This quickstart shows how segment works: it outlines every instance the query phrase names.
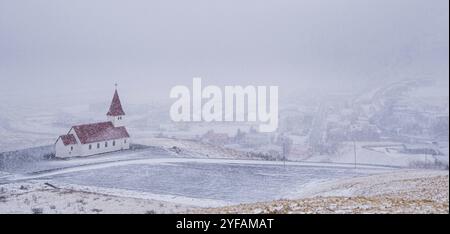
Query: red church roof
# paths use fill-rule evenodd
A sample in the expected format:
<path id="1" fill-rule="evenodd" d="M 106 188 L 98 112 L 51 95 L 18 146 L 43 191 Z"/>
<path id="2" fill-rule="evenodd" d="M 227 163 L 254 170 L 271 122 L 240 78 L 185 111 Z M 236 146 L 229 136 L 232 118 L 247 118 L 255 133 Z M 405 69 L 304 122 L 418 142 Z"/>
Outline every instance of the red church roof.
<path id="1" fill-rule="evenodd" d="M 122 107 L 117 90 L 116 89 L 110 107 L 110 108 L 107 114 L 109 116 L 116 116 L 125 115 L 125 113 L 122 108 Z"/>
<path id="2" fill-rule="evenodd" d="M 111 140 L 123 138 L 128 138 L 129 135 L 125 127 L 116 127 L 110 122 L 99 122 L 101 123 L 88 124 L 73 126 L 74 130 L 82 144 Z"/>
<path id="3" fill-rule="evenodd" d="M 60 137 L 63 143 L 63 144 L 67 146 L 68 145 L 77 144 L 77 142 L 75 136 L 72 134 L 68 134 L 66 135 L 61 135 Z"/>

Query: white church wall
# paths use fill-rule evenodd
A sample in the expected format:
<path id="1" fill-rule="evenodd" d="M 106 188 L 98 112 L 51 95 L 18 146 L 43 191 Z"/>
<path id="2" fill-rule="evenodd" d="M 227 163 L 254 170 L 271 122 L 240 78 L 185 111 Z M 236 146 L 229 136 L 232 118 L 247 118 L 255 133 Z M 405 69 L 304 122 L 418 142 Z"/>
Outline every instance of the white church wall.
<path id="1" fill-rule="evenodd" d="M 59 158 L 63 158 L 77 156 L 79 153 L 77 149 L 77 145 L 69 145 L 65 146 L 61 139 L 62 138 L 59 138 L 55 145 L 55 156 Z"/>
<path id="2" fill-rule="evenodd" d="M 82 150 L 80 155 L 83 156 L 88 156 L 98 154 L 122 150 L 129 149 L 129 139 L 127 138 L 122 138 L 120 139 L 97 142 L 82 145 L 81 148 Z M 107 146 L 105 146 L 105 142 L 107 142 Z M 115 145 L 113 145 L 113 142 L 115 142 Z M 91 145 L 91 148 L 88 146 Z"/>

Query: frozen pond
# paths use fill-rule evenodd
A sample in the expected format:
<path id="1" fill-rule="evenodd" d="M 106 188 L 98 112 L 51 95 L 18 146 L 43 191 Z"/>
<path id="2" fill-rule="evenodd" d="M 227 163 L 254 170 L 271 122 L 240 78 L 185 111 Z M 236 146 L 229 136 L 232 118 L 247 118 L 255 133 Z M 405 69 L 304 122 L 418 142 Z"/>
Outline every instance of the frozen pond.
<path id="1" fill-rule="evenodd" d="M 202 199 L 209 199 L 233 203 L 264 201 L 295 196 L 307 183 L 366 175 L 377 172 L 373 170 L 357 170 L 349 168 L 336 168 L 324 167 L 269 165 L 247 164 L 242 165 L 233 164 L 181 162 L 179 163 L 167 163 L 152 165 L 145 164 L 139 165 L 123 165 L 92 170 L 81 171 L 59 175 L 52 179 L 73 184 L 130 190 L 163 195 L 169 195 Z"/>

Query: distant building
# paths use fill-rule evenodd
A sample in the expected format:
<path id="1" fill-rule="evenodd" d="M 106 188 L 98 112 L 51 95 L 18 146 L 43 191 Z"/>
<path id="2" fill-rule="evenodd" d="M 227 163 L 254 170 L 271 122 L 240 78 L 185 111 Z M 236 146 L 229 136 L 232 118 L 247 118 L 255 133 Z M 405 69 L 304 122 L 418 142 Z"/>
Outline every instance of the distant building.
<path id="1" fill-rule="evenodd" d="M 130 148 L 130 137 L 124 125 L 125 112 L 124 112 L 116 88 L 109 110 L 106 115 L 108 120 L 109 121 L 96 123 L 73 126 L 66 135 L 59 136 L 55 143 L 55 156 L 59 158 L 75 157 L 80 156 L 87 156 L 104 153 L 128 149 Z"/>

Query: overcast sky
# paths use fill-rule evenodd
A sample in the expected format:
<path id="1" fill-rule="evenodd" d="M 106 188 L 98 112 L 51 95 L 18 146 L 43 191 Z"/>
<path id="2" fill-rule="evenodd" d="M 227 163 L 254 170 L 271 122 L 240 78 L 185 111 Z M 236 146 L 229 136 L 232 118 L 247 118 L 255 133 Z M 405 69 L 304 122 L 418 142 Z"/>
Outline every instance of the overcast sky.
<path id="1" fill-rule="evenodd" d="M 68 1 L 50 0 L 0 0 L 0 92 L 26 98 L 35 95 L 72 95 L 78 93 L 88 95 L 111 94 L 115 81 L 119 83 L 120 92 L 134 100 L 168 96 L 171 86 L 179 84 L 191 84 L 193 76 L 201 76 L 207 84 L 280 85 L 280 92 L 289 92 L 293 90 L 322 90 L 338 92 L 398 79 L 425 77 L 434 79 L 443 85 L 439 92 L 448 95 L 449 53 L 449 0 L 443 0 L 261 0 L 161 0 L 123 1 L 103 0 L 72 0 Z"/>

